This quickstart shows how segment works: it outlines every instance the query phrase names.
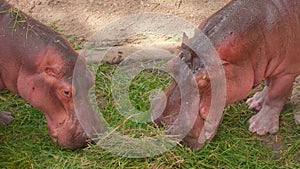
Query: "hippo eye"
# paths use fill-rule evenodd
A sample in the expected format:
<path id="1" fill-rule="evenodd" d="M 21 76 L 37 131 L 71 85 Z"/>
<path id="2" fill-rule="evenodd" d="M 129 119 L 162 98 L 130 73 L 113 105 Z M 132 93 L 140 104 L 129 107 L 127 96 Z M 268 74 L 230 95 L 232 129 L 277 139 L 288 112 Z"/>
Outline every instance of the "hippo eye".
<path id="1" fill-rule="evenodd" d="M 65 89 L 64 93 L 65 95 L 69 95 L 69 91 L 66 91 Z"/>
<path id="2" fill-rule="evenodd" d="M 64 91 L 63 89 L 63 95 L 66 97 L 71 98 L 72 96 L 71 92 L 70 91 L 65 89 Z"/>

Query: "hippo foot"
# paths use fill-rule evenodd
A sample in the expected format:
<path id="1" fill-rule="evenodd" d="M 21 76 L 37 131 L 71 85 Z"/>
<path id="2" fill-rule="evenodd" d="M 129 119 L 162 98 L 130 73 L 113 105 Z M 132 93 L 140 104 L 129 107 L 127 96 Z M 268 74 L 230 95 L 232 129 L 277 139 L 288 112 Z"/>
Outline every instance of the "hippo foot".
<path id="1" fill-rule="evenodd" d="M 249 109 L 254 109 L 258 111 L 261 110 L 264 100 L 266 94 L 268 90 L 268 88 L 266 87 L 261 91 L 256 93 L 253 97 L 248 99 L 246 102 L 246 103 L 249 107 Z"/>
<path id="2" fill-rule="evenodd" d="M 11 113 L 2 111 L 0 111 L 0 123 L 4 124 L 6 126 L 10 124 L 14 118 L 14 117 Z"/>
<path id="3" fill-rule="evenodd" d="M 276 134 L 278 132 L 279 128 L 279 120 L 280 110 L 279 110 L 276 108 L 265 105 L 264 105 L 260 111 L 249 120 L 250 125 L 249 128 L 250 131 L 262 136 L 268 133 L 272 134 Z"/>

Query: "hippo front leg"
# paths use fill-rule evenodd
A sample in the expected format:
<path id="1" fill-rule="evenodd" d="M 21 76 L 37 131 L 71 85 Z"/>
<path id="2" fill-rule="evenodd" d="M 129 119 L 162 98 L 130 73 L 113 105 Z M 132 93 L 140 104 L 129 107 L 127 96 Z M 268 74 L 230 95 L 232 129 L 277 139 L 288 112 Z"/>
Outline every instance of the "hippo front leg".
<path id="1" fill-rule="evenodd" d="M 8 125 L 13 121 L 14 117 L 11 113 L 3 111 L 0 111 L 0 123 L 1 123 L 6 126 Z M 0 80 L 0 89 L 3 89 L 4 87 L 4 85 L 1 79 Z"/>
<path id="2" fill-rule="evenodd" d="M 265 97 L 269 88 L 268 85 L 269 87 L 269 81 L 270 80 L 266 79 L 266 85 L 262 91 L 255 93 L 253 97 L 248 99 L 246 102 L 246 103 L 249 107 L 249 109 L 253 109 L 258 111 L 261 110 L 263 104 L 265 99 Z"/>
<path id="3" fill-rule="evenodd" d="M 273 134 L 277 133 L 279 129 L 279 119 L 280 113 L 283 108 L 283 107 L 291 93 L 292 89 L 293 82 L 295 78 L 295 76 L 291 75 L 284 75 L 282 76 L 269 78 L 269 83 L 266 89 L 267 89 L 265 95 L 263 103 L 261 108 L 260 111 L 249 120 L 250 126 L 249 125 L 249 130 L 258 134 L 259 135 L 264 135 L 268 133 Z"/>
<path id="4" fill-rule="evenodd" d="M 3 111 L 0 111 L 0 123 L 1 123 L 6 126 L 10 124 L 14 118 L 14 117 L 11 113 Z"/>

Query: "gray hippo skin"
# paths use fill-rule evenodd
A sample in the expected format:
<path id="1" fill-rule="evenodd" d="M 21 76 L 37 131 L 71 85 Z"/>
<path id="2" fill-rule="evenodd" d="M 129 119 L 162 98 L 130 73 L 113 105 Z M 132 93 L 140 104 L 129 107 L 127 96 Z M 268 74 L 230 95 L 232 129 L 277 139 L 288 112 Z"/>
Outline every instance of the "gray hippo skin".
<path id="1" fill-rule="evenodd" d="M 300 0 L 233 0 L 223 8 L 209 18 L 198 27 L 210 40 L 220 58 L 225 72 L 227 88 L 226 101 L 226 105 L 246 98 L 253 86 L 260 83 L 265 80 L 266 84 L 265 88 L 260 92 L 256 93 L 252 98 L 248 99 L 247 103 L 251 109 L 255 109 L 260 111 L 249 120 L 249 130 L 259 135 L 274 134 L 279 131 L 279 117 L 284 105 L 291 94 L 294 79 L 299 75 L 300 71 Z M 195 149 L 199 149 L 203 146 L 204 142 L 198 142 L 199 135 L 203 129 L 209 111 L 211 96 L 210 80 L 216 77 L 209 77 L 201 60 L 191 48 L 185 44 L 197 36 L 190 38 L 185 37 L 178 55 L 170 61 L 170 65 L 171 69 L 176 70 L 187 65 L 194 72 L 200 93 L 200 105 L 194 109 L 198 109 L 198 116 L 192 129 L 188 135 L 184 138 L 184 142 Z M 156 120 L 157 123 L 163 123 L 172 124 L 176 116 L 170 117 L 175 112 L 179 112 L 181 101 L 181 97 L 178 86 L 174 81 L 165 91 L 168 100 L 161 117 Z M 162 97 L 158 97 L 153 100 L 152 104 L 153 110 L 161 110 L 163 105 Z M 209 142 L 218 131 L 215 130 L 207 134 L 213 137 L 206 138 Z M 180 59 L 187 64 L 178 64 Z M 217 126 L 220 124 L 213 124 L 212 125 Z"/>
<path id="2" fill-rule="evenodd" d="M 77 111 L 84 115 L 88 116 L 94 113 L 88 101 L 88 91 L 94 83 L 94 77 L 86 67 L 85 60 L 75 52 L 67 41 L 59 34 L 37 21 L 11 6 L 5 0 L 0 0 L 0 89 L 6 88 L 12 92 L 18 94 L 32 105 L 40 110 L 45 114 L 51 138 L 61 146 L 73 149 L 86 146 L 89 136 L 82 127 L 77 116 Z M 14 118 L 8 112 L 0 111 L 0 122 L 6 125 Z M 102 129 L 98 122 L 94 120 L 93 124 L 91 120 L 91 125 L 98 123 L 96 129 L 99 133 Z M 75 65 L 77 70 L 75 75 L 74 70 Z"/>

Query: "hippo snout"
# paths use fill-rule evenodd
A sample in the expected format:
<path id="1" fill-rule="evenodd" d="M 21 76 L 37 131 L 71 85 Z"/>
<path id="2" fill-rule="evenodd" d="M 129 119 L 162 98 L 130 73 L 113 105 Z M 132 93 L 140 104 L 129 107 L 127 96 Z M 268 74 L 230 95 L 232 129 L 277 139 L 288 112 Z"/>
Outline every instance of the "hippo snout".
<path id="1" fill-rule="evenodd" d="M 50 122 L 47 118 L 49 132 L 52 139 L 55 144 L 56 142 L 59 146 L 72 149 L 82 148 L 86 147 L 89 142 L 90 139 L 79 122 L 80 121 L 73 116 L 72 117 L 72 118 L 68 120 L 63 120 L 62 122 L 54 124 L 56 123 Z"/>
<path id="2" fill-rule="evenodd" d="M 67 137 L 64 135 L 59 135 L 56 140 L 58 140 L 55 142 L 57 142 L 59 146 L 71 149 L 83 148 L 87 146 L 88 142 L 90 139 L 87 135 L 80 126 L 79 129 L 79 130 L 74 133 L 70 134 L 69 137 Z"/>

